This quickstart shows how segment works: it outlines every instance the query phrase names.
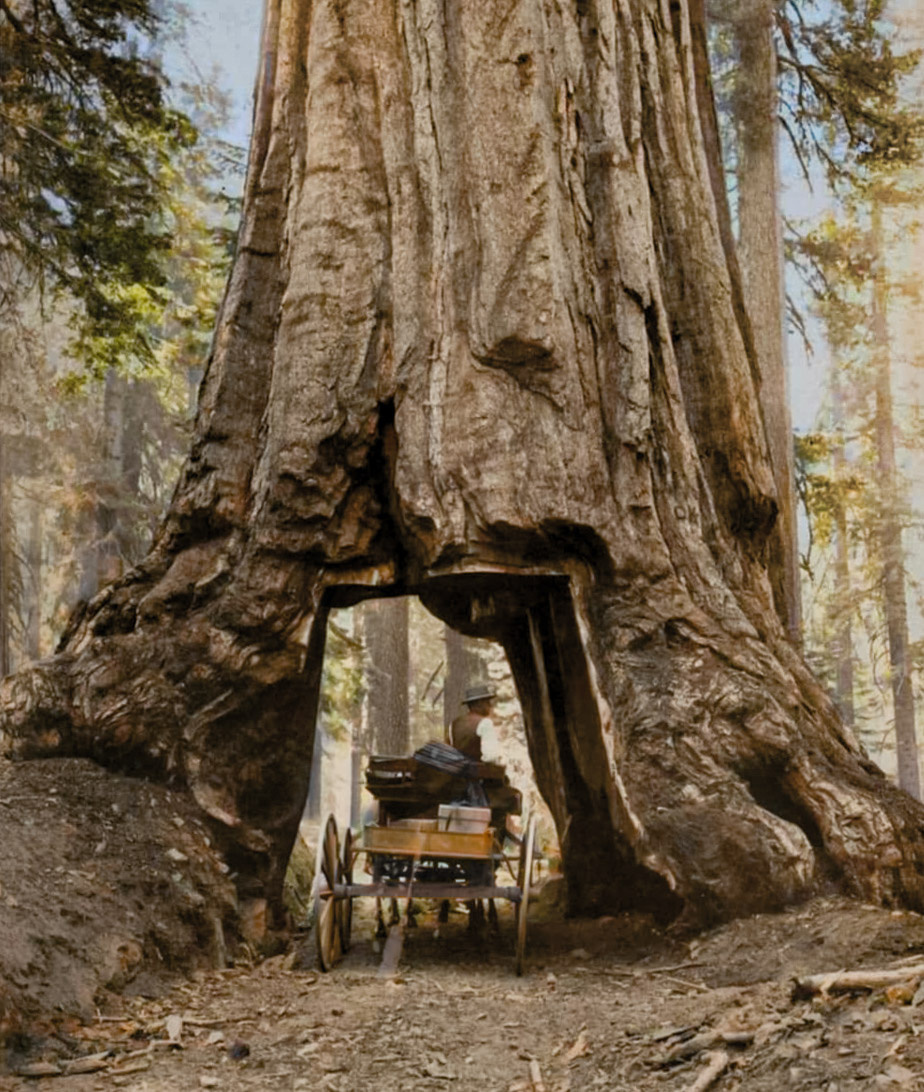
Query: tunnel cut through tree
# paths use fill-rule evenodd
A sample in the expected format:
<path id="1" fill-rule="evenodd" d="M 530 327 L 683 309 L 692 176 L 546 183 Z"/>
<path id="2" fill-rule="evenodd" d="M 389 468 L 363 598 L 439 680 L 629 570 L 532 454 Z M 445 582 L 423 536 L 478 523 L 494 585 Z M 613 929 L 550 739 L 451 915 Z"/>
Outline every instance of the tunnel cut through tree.
<path id="1" fill-rule="evenodd" d="M 360 596 L 411 593 L 460 631 L 500 639 L 514 668 L 538 783 L 556 818 L 574 911 L 640 904 L 708 920 L 783 905 L 827 884 L 869 900 L 924 907 L 923 810 L 870 764 L 785 635 L 773 606 L 767 558 L 779 529 L 755 360 L 722 190 L 700 0 L 486 0 L 478 5 L 455 0 L 269 0 L 240 244 L 204 380 L 192 448 L 173 502 L 148 558 L 75 615 L 56 657 L 4 683 L 2 724 L 8 749 L 20 756 L 75 754 L 184 785 L 211 817 L 240 882 L 276 901 L 307 788 L 327 609 Z"/>

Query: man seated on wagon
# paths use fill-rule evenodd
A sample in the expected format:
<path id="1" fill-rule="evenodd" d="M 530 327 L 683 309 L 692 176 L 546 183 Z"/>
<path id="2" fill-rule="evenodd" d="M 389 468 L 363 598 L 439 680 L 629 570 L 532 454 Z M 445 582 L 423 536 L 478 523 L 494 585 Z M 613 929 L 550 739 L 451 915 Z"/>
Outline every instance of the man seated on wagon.
<path id="1" fill-rule="evenodd" d="M 468 709 L 453 720 L 450 727 L 449 738 L 451 745 L 471 759 L 478 761 L 502 764 L 497 732 L 491 716 L 496 690 L 489 684 L 483 684 L 467 688 L 462 702 Z"/>

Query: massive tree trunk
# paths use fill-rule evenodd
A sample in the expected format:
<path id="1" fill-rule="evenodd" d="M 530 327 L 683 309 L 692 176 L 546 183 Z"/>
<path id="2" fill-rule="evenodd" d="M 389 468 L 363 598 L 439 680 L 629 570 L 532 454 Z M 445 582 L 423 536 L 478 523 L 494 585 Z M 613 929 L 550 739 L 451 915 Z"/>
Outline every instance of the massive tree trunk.
<path id="1" fill-rule="evenodd" d="M 7 466 L 7 442 L 0 431 L 0 675 L 7 675 L 11 669 L 11 631 L 10 618 L 11 614 L 13 553 L 11 539 L 12 522 L 8 497 L 11 485 L 9 472 Z"/>
<path id="2" fill-rule="evenodd" d="M 786 637 L 774 607 L 766 557 L 778 510 L 740 286 L 731 260 L 706 70 L 701 12 L 683 0 L 582 0 L 578 3 L 404 0 L 270 0 L 240 244 L 203 387 L 192 453 L 149 558 L 99 595 L 71 626 L 57 657 L 5 682 L 3 730 L 14 754 L 78 753 L 185 784 L 214 822 L 237 873 L 275 899 L 306 793 L 327 609 L 386 591 L 416 591 L 449 625 L 505 644 L 520 694 L 536 776 L 558 825 L 573 910 L 639 905 L 711 919 L 780 905 L 808 894 L 823 876 L 865 899 L 924 906 L 923 810 L 869 762 Z"/>

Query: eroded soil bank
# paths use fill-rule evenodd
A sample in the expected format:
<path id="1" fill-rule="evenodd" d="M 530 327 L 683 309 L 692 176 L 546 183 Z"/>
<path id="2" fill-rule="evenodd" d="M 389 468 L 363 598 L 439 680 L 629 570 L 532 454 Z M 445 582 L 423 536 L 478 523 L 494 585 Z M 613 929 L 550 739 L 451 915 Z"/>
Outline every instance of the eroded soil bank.
<path id="1" fill-rule="evenodd" d="M 61 1012 L 91 1018 L 106 991 L 144 991 L 166 976 L 213 964 L 235 937 L 237 898 L 232 880 L 189 798 L 156 784 L 111 773 L 84 759 L 56 759 L 14 763 L 0 759 L 0 1043 L 17 1036 L 42 1014 Z"/>

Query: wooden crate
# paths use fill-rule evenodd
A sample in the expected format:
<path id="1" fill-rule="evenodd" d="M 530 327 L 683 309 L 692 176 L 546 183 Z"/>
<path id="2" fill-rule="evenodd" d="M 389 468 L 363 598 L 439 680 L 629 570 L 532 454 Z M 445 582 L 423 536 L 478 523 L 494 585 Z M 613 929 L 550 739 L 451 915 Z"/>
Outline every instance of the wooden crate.
<path id="1" fill-rule="evenodd" d="M 430 830 L 417 830 L 394 826 L 368 826 L 363 829 L 361 848 L 365 852 L 396 856 L 420 858 L 471 859 L 491 859 L 494 833 L 490 829 L 476 833 Z"/>

